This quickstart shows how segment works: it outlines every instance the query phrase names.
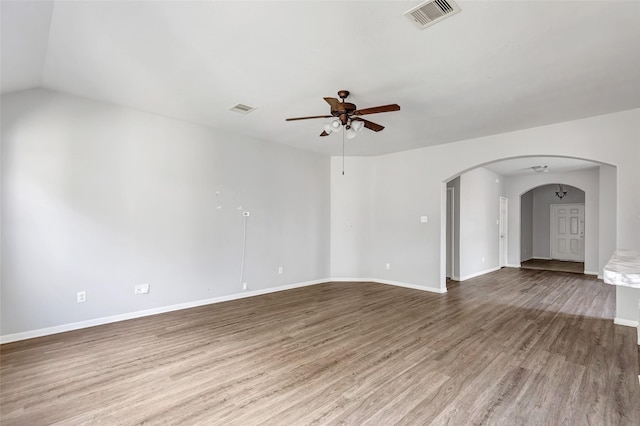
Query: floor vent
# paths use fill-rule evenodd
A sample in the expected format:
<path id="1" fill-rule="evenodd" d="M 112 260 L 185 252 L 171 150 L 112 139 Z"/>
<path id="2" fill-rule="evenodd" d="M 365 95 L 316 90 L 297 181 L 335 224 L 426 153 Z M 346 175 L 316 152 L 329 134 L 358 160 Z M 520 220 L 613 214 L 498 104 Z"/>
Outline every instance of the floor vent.
<path id="1" fill-rule="evenodd" d="M 460 7 L 451 0 L 430 0 L 404 13 L 404 15 L 416 25 L 419 29 L 424 29 L 440 21 L 461 11 Z"/>
<path id="2" fill-rule="evenodd" d="M 252 107 L 242 104 L 239 103 L 230 108 L 230 111 L 246 114 L 250 112 L 255 110 L 257 108 Z"/>

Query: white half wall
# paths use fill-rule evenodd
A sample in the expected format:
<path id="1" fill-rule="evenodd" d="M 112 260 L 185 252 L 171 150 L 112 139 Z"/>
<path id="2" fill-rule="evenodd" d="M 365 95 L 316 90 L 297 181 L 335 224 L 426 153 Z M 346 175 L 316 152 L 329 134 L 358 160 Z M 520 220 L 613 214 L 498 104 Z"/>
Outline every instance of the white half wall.
<path id="1" fill-rule="evenodd" d="M 8 335 L 142 312 L 243 294 L 242 282 L 248 282 L 247 293 L 325 279 L 330 275 L 330 215 L 329 158 L 281 145 L 246 138 L 151 114 L 41 89 L 2 95 L 2 208 L 1 335 Z M 134 284 L 150 283 L 149 295 L 134 295 Z M 86 303 L 76 303 L 77 291 L 86 291 Z"/>

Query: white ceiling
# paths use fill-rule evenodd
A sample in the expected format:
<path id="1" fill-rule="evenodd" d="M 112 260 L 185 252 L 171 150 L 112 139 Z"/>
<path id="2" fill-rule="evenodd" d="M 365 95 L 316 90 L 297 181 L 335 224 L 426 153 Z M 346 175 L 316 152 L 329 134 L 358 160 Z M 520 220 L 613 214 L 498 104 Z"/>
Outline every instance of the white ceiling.
<path id="1" fill-rule="evenodd" d="M 589 161 L 571 158 L 559 157 L 549 157 L 531 156 L 500 161 L 491 163 L 483 166 L 483 167 L 501 175 L 506 176 L 533 175 L 537 173 L 531 168 L 535 166 L 547 166 L 547 171 L 542 173 L 561 173 L 591 168 L 599 166 L 599 164 Z"/>
<path id="2" fill-rule="evenodd" d="M 366 130 L 347 142 L 347 155 L 377 155 L 640 107 L 640 1 L 547 2 L 459 1 L 463 11 L 421 32 L 402 15 L 420 1 L 307 1 L 105 2 L 85 1 L 45 3 L 2 1 L 2 93 L 40 86 L 106 101 L 326 154 L 339 155 L 342 141 L 338 133 L 321 139 L 323 120 L 285 122 L 286 117 L 327 114 L 330 108 L 321 97 L 334 96 L 340 88 L 352 91 L 351 101 L 361 108 L 398 102 L 403 110 L 367 117 L 387 128 L 379 134 Z M 258 108 L 246 116 L 227 110 L 238 102 Z"/>

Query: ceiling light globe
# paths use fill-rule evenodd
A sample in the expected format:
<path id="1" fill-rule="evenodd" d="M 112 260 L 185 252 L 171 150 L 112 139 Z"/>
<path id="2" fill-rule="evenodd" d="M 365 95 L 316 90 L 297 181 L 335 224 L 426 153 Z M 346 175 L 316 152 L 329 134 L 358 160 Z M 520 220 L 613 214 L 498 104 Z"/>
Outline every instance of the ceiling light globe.
<path id="1" fill-rule="evenodd" d="M 355 120 L 353 122 L 352 120 L 351 127 L 357 132 L 359 132 L 364 126 L 364 122 Z"/>

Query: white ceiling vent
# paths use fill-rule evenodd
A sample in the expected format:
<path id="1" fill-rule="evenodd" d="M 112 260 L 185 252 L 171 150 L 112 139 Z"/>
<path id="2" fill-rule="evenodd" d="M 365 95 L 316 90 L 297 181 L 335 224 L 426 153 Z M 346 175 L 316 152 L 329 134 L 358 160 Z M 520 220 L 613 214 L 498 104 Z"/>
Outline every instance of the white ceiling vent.
<path id="1" fill-rule="evenodd" d="M 255 110 L 257 108 L 252 107 L 242 104 L 239 103 L 230 108 L 230 111 L 238 112 L 239 113 L 246 114 L 250 112 Z"/>
<path id="2" fill-rule="evenodd" d="M 404 15 L 416 25 L 419 29 L 424 29 L 440 21 L 461 11 L 460 7 L 451 0 L 430 0 L 404 13 Z"/>

